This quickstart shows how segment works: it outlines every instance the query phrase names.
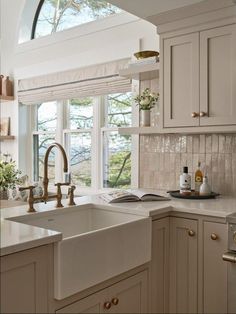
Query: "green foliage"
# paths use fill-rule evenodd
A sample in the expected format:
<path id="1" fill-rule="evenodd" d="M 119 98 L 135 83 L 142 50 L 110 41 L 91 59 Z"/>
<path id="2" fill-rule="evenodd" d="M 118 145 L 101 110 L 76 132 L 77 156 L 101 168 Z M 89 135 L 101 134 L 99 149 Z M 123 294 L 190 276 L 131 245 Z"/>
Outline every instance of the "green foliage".
<path id="1" fill-rule="evenodd" d="M 124 94 L 113 94 L 108 96 L 108 119 L 107 126 L 110 127 L 115 127 L 130 126 L 132 121 L 131 120 L 131 115 L 132 111 L 131 106 L 131 93 L 128 93 Z"/>
<path id="2" fill-rule="evenodd" d="M 14 161 L 10 161 L 10 162 L 0 160 L 0 190 L 6 190 L 9 188 L 14 188 L 16 184 L 17 184 L 20 182 L 18 176 L 21 172 L 20 171 L 16 169 L 16 166 Z"/>
<path id="3" fill-rule="evenodd" d="M 107 182 L 104 182 L 106 187 L 113 188 L 126 188 L 130 187 L 131 181 L 131 153 L 123 152 L 118 152 L 110 156 L 109 163 L 109 173 Z"/>

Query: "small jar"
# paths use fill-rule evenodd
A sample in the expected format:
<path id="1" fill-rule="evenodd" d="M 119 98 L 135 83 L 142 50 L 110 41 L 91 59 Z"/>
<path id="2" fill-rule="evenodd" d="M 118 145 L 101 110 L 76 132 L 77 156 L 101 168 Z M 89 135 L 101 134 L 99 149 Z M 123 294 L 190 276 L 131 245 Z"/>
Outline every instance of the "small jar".
<path id="1" fill-rule="evenodd" d="M 3 88 L 3 92 L 5 93 L 2 93 L 6 96 L 13 96 L 13 83 L 9 78 L 9 77 L 8 75 L 4 81 Z"/>

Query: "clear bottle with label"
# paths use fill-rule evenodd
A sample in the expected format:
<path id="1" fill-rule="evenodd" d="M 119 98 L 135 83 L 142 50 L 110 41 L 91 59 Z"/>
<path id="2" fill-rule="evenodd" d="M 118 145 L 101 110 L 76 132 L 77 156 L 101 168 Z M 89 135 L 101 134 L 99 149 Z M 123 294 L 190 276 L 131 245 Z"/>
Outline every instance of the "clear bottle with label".
<path id="1" fill-rule="evenodd" d="M 188 175 L 188 167 L 183 167 L 183 174 L 180 175 L 180 193 L 183 194 L 191 194 L 191 177 L 189 173 Z"/>
<path id="2" fill-rule="evenodd" d="M 202 185 L 203 179 L 203 174 L 201 170 L 201 162 L 198 162 L 198 167 L 195 173 L 195 193 L 198 194 L 199 194 L 201 183 Z"/>

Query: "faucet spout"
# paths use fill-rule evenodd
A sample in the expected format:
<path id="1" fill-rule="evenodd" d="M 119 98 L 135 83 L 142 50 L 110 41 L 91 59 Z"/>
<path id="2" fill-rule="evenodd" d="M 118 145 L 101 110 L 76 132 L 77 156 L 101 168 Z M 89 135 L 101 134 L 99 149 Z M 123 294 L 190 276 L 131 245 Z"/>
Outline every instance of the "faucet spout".
<path id="1" fill-rule="evenodd" d="M 49 181 L 48 176 L 48 163 L 49 155 L 51 151 L 54 147 L 57 147 L 61 152 L 63 157 L 64 165 L 64 172 L 68 172 L 68 162 L 65 150 L 64 149 L 59 143 L 52 143 L 48 148 L 45 155 L 44 162 L 44 179 L 43 177 L 44 193 L 43 198 L 45 202 L 47 201 L 48 197 L 48 185 Z"/>

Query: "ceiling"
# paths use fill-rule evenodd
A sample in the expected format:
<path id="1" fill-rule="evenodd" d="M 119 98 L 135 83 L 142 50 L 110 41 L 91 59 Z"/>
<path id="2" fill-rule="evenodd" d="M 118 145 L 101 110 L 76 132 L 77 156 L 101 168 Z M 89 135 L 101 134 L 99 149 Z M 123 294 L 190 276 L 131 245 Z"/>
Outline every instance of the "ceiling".
<path id="1" fill-rule="evenodd" d="M 204 0 L 109 0 L 109 3 L 113 4 L 130 13 L 144 19 L 148 17 L 152 16 L 172 10 L 180 8 L 186 6 L 201 2 L 204 2 Z"/>

